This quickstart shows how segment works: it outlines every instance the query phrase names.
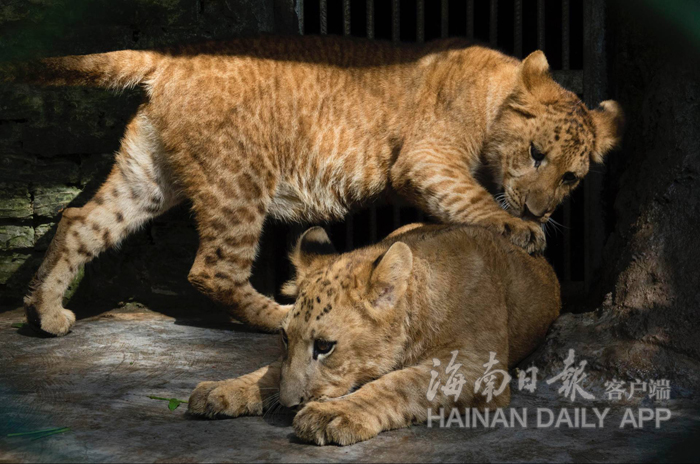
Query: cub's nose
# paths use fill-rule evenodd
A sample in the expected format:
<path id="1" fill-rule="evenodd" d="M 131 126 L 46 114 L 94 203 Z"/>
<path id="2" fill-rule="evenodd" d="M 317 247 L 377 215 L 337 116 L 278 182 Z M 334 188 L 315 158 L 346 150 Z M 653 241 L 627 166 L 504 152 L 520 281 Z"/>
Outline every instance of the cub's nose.
<path id="1" fill-rule="evenodd" d="M 287 396 L 280 395 L 280 403 L 284 406 L 291 409 L 295 408 L 299 406 L 304 403 L 304 397 L 297 397 L 291 398 Z"/>
<path id="2" fill-rule="evenodd" d="M 521 217 L 524 219 L 529 220 L 536 221 L 540 221 L 542 217 L 546 214 L 546 211 L 536 212 L 538 213 L 532 212 L 529 208 L 527 204 L 524 207 Z"/>

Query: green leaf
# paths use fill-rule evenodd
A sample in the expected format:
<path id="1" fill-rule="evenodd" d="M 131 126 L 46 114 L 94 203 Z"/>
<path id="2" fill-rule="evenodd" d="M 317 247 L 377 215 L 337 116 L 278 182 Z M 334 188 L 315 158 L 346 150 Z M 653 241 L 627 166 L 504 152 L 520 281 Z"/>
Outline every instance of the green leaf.
<path id="1" fill-rule="evenodd" d="M 168 401 L 168 407 L 170 411 L 173 411 L 178 408 L 180 404 L 187 404 L 187 401 L 181 400 L 174 398 L 166 398 L 149 395 L 148 397 L 151 399 L 166 401 Z"/>
<path id="2" fill-rule="evenodd" d="M 26 323 L 18 322 L 19 323 L 14 323 L 10 326 L 13 328 L 18 328 L 18 329 L 23 327 L 27 324 Z"/>
<path id="3" fill-rule="evenodd" d="M 172 411 L 173 411 L 179 407 L 180 403 L 180 401 L 174 398 L 172 399 L 170 399 L 168 406 L 169 410 Z"/>
<path id="4" fill-rule="evenodd" d="M 61 429 L 50 432 L 43 435 L 40 435 L 34 438 L 32 438 L 32 441 L 44 438 L 52 435 L 64 433 L 70 431 L 70 428 L 66 427 Z"/>
<path id="5" fill-rule="evenodd" d="M 63 433 L 71 430 L 67 427 L 59 427 L 57 428 L 28 432 L 16 433 L 12 433 L 7 435 L 7 437 L 17 437 L 24 436 L 41 435 L 37 438 L 42 438 L 45 436 L 54 435 L 52 434 Z"/>

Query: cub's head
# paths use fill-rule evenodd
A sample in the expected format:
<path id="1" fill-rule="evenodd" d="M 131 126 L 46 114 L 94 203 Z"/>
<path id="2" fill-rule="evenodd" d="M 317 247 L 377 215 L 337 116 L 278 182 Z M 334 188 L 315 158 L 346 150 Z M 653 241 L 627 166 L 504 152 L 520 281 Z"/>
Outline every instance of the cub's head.
<path id="1" fill-rule="evenodd" d="M 324 230 L 315 226 L 302 235 L 291 255 L 296 271 L 296 279 L 285 285 L 284 293 L 296 297 L 296 302 L 283 323 L 281 334 L 285 350 L 280 383 L 280 402 L 287 407 L 294 407 L 310 401 L 346 395 L 362 385 L 392 370 L 402 349 L 403 319 L 400 315 L 413 264 L 413 256 L 409 247 L 400 241 L 387 248 L 380 245 L 341 255 L 337 254 Z"/>
<path id="2" fill-rule="evenodd" d="M 571 191 L 578 186 L 581 180 L 588 172 L 591 163 L 602 163 L 606 153 L 619 143 L 622 129 L 623 115 L 620 107 L 614 100 L 603 101 L 596 110 L 588 110 L 576 95 L 562 88 L 550 76 L 548 63 L 542 51 L 535 51 L 519 64 L 516 86 L 497 118 L 483 152 L 488 165 L 493 167 L 495 181 L 503 190 L 504 206 L 514 215 L 537 221 L 546 222 L 554 210 Z"/>

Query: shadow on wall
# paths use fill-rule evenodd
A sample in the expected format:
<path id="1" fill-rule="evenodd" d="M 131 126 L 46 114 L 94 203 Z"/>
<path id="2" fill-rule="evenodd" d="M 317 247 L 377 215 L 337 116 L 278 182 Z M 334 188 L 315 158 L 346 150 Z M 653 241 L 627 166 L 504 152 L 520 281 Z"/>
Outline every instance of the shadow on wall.
<path id="1" fill-rule="evenodd" d="M 700 27 L 690 33 L 668 2 L 618 0 L 611 5 L 611 96 L 622 103 L 628 118 L 621 155 L 610 160 L 603 197 L 608 199 L 608 223 L 614 226 L 606 242 L 604 268 L 601 277 L 601 289 L 607 296 L 602 306 L 589 314 L 563 316 L 555 324 L 544 347 L 530 359 L 539 365 L 560 366 L 568 348 L 575 348 L 578 359 L 588 359 L 588 365 L 605 379 L 671 379 L 672 397 L 691 396 L 700 383 L 700 290 L 700 244 L 696 239 L 700 226 L 700 116 Z M 684 1 L 686 17 L 700 18 L 700 4 Z"/>
<path id="2" fill-rule="evenodd" d="M 72 88 L 39 88 L 17 84 L 0 86 L 0 304 L 11 308 L 20 305 L 30 279 L 40 263 L 64 207 L 83 205 L 105 179 L 127 122 L 142 99 L 138 90 L 117 95 L 98 89 Z M 204 2 L 197 0 L 127 0 L 117 3 L 107 0 L 51 0 L 38 3 L 10 0 L 0 10 L 0 61 L 30 59 L 35 57 L 90 53 L 129 48 L 143 49 L 206 39 L 221 39 L 273 30 L 277 22 L 290 19 L 273 14 L 273 1 L 231 0 L 224 2 Z M 197 248 L 197 235 L 187 207 L 183 206 L 163 216 L 125 241 L 119 250 L 107 252 L 86 267 L 84 282 L 71 305 L 94 306 L 96 301 L 105 301 L 105 307 L 133 296 L 145 301 L 161 297 L 166 300 L 191 301 L 199 307 L 211 304 L 190 287 L 186 278 Z M 277 290 L 264 288 L 266 294 Z"/>

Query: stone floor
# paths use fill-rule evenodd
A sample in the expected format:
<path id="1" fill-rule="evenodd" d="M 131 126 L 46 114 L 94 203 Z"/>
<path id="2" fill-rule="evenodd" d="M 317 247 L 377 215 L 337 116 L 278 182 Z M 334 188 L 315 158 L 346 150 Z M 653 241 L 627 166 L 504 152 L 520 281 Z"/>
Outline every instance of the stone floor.
<path id="1" fill-rule="evenodd" d="M 149 395 L 186 399 L 198 381 L 228 378 L 244 374 L 276 358 L 278 347 L 277 336 L 255 333 L 239 325 L 167 317 L 133 305 L 79 321 L 71 334 L 63 338 L 39 338 L 27 328 L 12 328 L 12 324 L 23 320 L 20 309 L 0 313 L 0 462 L 79 462 L 326 461 L 418 462 L 423 461 L 543 461 L 554 462 L 593 461 L 598 462 L 699 460 L 700 408 L 688 399 L 667 402 L 674 415 L 657 430 L 648 424 L 643 429 L 619 428 L 622 409 L 612 410 L 603 429 L 534 428 L 536 408 L 577 407 L 551 393 L 537 394 L 514 393 L 512 408 L 528 408 L 528 428 L 439 429 L 420 426 L 384 433 L 373 440 L 347 447 L 319 447 L 300 442 L 294 435 L 289 416 L 249 417 L 227 420 L 203 420 L 187 417 L 185 404 L 172 412 L 164 401 L 149 399 Z M 69 432 L 33 440 L 27 437 L 6 437 L 10 433 L 40 430 L 55 427 L 71 427 Z"/>

